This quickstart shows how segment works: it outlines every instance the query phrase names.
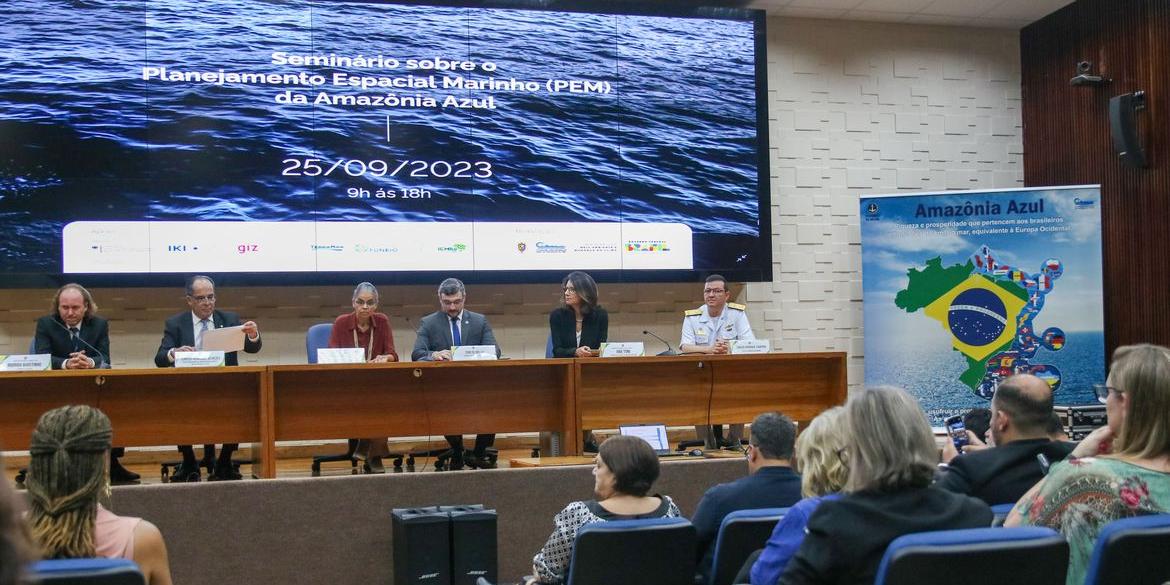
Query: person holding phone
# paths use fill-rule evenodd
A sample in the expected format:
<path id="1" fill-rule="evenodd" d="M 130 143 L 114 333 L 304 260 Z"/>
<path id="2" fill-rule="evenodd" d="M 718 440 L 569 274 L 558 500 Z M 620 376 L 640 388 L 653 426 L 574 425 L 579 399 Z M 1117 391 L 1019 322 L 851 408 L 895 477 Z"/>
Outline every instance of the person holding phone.
<path id="1" fill-rule="evenodd" d="M 992 399 L 990 434 L 995 447 L 959 453 L 978 443 L 978 439 L 958 421 L 953 425 L 955 416 L 947 421 L 948 431 L 962 440 L 954 440 L 954 449 L 944 444 L 944 459 L 949 463 L 938 477 L 936 485 L 942 489 L 979 498 L 990 505 L 1013 503 L 1044 477 L 1050 464 L 1065 459 L 1072 449 L 1073 444 L 1050 440 L 1048 427 L 1053 405 L 1053 393 L 1047 382 L 1031 374 L 1017 374 L 1001 382 Z"/>

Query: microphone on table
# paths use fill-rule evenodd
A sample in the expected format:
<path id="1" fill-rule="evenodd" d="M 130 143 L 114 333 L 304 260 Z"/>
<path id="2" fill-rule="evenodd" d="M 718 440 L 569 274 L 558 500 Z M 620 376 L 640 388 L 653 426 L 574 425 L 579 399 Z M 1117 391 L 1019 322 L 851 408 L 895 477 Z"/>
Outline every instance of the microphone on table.
<path id="1" fill-rule="evenodd" d="M 655 334 L 648 330 L 643 330 L 643 335 L 648 335 L 660 341 L 666 345 L 668 349 L 655 355 L 662 356 L 673 356 L 679 354 L 674 350 L 669 342 L 663 338 Z"/>
<path id="2" fill-rule="evenodd" d="M 77 350 L 77 341 L 95 352 L 101 360 L 95 362 L 95 369 L 108 369 L 110 365 L 107 360 L 105 354 L 79 336 L 80 332 L 75 335 L 73 331 L 68 327 L 56 319 L 50 320 L 67 331 L 74 342 L 74 349 Z"/>

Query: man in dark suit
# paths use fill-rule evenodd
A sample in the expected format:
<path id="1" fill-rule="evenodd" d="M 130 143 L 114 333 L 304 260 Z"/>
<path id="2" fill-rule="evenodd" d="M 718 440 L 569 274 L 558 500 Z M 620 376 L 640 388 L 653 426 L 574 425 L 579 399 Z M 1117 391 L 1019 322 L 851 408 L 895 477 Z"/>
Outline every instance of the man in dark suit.
<path id="1" fill-rule="evenodd" d="M 76 283 L 68 283 L 57 290 L 52 303 L 52 314 L 37 319 L 33 351 L 38 354 L 50 354 L 52 369 L 89 369 L 110 367 L 109 329 L 107 320 L 96 315 L 97 306 L 88 290 Z M 110 467 L 110 478 L 112 483 L 133 483 L 139 480 L 140 476 L 124 468 L 118 459 L 124 454 L 124 448 L 116 447 L 111 450 Z"/>
<path id="2" fill-rule="evenodd" d="M 967 433 L 971 445 L 958 455 L 949 439 L 944 446 L 944 459 L 950 461 L 937 480 L 937 486 L 950 491 L 976 497 L 991 505 L 1016 502 L 1046 474 L 1050 465 L 1065 458 L 1075 445 L 1049 439 L 1047 429 L 1053 406 L 1053 394 L 1049 385 L 1038 377 L 1027 374 L 1017 374 L 1003 381 L 995 392 L 991 405 L 990 434 L 995 447 L 984 446 L 972 433 Z"/>
<path id="3" fill-rule="evenodd" d="M 165 323 L 163 336 L 155 360 L 157 367 L 174 367 L 176 352 L 197 351 L 202 347 L 202 335 L 208 330 L 242 325 L 236 313 L 216 310 L 215 284 L 210 277 L 200 275 L 189 278 L 186 284 L 186 302 L 191 310 L 169 317 Z M 199 481 L 199 470 L 192 445 L 182 445 L 178 447 L 184 458 L 172 477 L 172 481 Z M 241 479 L 240 474 L 233 469 L 230 456 L 238 448 L 238 444 L 224 444 L 215 465 L 211 480 Z M 248 321 L 242 324 L 246 336 L 244 350 L 247 354 L 260 352 L 262 343 L 256 322 Z M 215 459 L 215 444 L 204 445 L 204 459 L 208 461 Z M 227 352 L 225 356 L 225 365 L 238 366 L 237 352 Z"/>
<path id="4" fill-rule="evenodd" d="M 701 499 L 692 520 L 697 534 L 698 573 L 707 581 L 712 568 L 715 541 L 724 518 L 732 512 L 749 509 L 790 507 L 801 499 L 801 477 L 792 467 L 797 426 L 789 417 L 775 412 L 759 414 L 752 423 L 747 455 L 748 475 L 733 482 L 716 485 L 708 490 Z"/>
<path id="5" fill-rule="evenodd" d="M 440 283 L 438 294 L 441 310 L 426 316 L 420 320 L 412 356 L 412 361 L 448 361 L 452 359 L 451 347 L 464 345 L 495 345 L 497 356 L 501 354 L 490 325 L 484 315 L 465 310 L 466 293 L 464 284 L 459 279 L 449 278 Z M 496 467 L 486 455 L 486 450 L 494 442 L 494 434 L 478 434 L 476 438 L 472 457 L 466 461 L 473 467 L 486 468 Z M 464 463 L 462 435 L 445 435 L 452 449 L 451 469 L 461 469 Z"/>

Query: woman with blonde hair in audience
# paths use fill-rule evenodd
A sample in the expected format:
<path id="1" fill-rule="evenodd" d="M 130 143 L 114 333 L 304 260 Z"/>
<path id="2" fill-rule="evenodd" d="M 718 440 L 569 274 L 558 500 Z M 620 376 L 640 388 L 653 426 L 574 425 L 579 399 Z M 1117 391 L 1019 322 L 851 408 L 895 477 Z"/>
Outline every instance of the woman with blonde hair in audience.
<path id="1" fill-rule="evenodd" d="M 1021 498 L 1005 522 L 1006 526 L 1027 525 L 1047 526 L 1062 532 L 1070 545 L 1068 585 L 1084 582 L 1088 562 L 1100 529 L 1113 520 L 1142 515 L 1170 512 L 1170 349 L 1156 345 L 1142 344 L 1119 347 L 1114 351 L 1111 370 L 1105 385 L 1097 389 L 1098 397 L 1106 406 L 1108 424 L 1086 437 L 1066 460 L 1053 465 L 1048 475 Z"/>
<path id="2" fill-rule="evenodd" d="M 23 582 L 24 567 L 33 559 L 27 529 L 18 511 L 17 500 L 6 479 L 0 479 L 0 585 L 16 585 Z M 3 458 L 0 456 L 0 469 L 4 469 Z"/>
<path id="3" fill-rule="evenodd" d="M 842 497 L 822 502 L 808 521 L 806 536 L 779 579 L 782 584 L 811 583 L 868 584 L 873 582 L 882 557 L 889 543 L 900 535 L 918 532 L 990 526 L 992 518 L 991 510 L 982 501 L 930 487 L 939 456 L 926 416 L 914 398 L 900 388 L 880 387 L 865 390 L 851 397 L 845 406 L 844 421 L 845 446 L 837 453 L 849 470 Z"/>
<path id="4" fill-rule="evenodd" d="M 171 579 L 166 548 L 162 535 L 154 525 L 142 519 L 117 516 L 98 503 L 100 494 L 109 490 L 107 461 L 111 444 L 112 430 L 109 419 L 100 411 L 88 406 L 65 406 L 47 412 L 41 416 L 31 438 L 29 471 L 26 483 L 30 501 L 28 517 L 33 539 L 42 557 L 47 559 L 101 557 L 130 559 L 137 563 L 149 585 L 171 585 Z"/>
<path id="5" fill-rule="evenodd" d="M 639 437 L 618 435 L 610 438 L 600 445 L 593 472 L 595 500 L 572 502 L 554 517 L 554 529 L 546 543 L 533 559 L 534 577 L 526 583 L 560 583 L 565 580 L 577 533 L 584 526 L 591 523 L 608 521 L 681 516 L 681 512 L 668 496 L 647 495 L 660 474 L 658 456 L 648 443 Z"/>
<path id="6" fill-rule="evenodd" d="M 775 528 L 765 547 L 750 566 L 750 581 L 752 585 L 775 584 L 791 558 L 796 552 L 804 538 L 807 523 L 809 518 L 822 501 L 836 500 L 846 481 L 849 472 L 837 452 L 845 447 L 845 438 L 843 422 L 844 408 L 837 405 L 823 412 L 815 418 L 796 440 L 796 466 L 801 475 L 801 490 L 803 498 L 788 510 Z M 740 583 L 746 579 L 736 579 Z"/>

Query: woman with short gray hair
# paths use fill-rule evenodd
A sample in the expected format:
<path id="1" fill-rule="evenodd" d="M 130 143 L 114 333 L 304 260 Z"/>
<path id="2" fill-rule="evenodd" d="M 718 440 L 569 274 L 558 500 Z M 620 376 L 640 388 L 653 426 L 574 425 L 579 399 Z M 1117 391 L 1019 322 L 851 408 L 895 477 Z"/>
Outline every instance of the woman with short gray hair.
<path id="1" fill-rule="evenodd" d="M 846 441 L 838 456 L 850 470 L 841 499 L 821 503 L 808 521 L 806 538 L 780 578 L 780 584 L 811 583 L 867 584 L 873 582 L 884 552 L 891 541 L 907 533 L 991 526 L 992 514 L 987 505 L 976 499 L 930 487 L 938 457 L 932 432 L 924 414 L 914 398 L 900 388 L 880 387 L 864 390 L 850 398 L 845 407 L 844 422 Z"/>

